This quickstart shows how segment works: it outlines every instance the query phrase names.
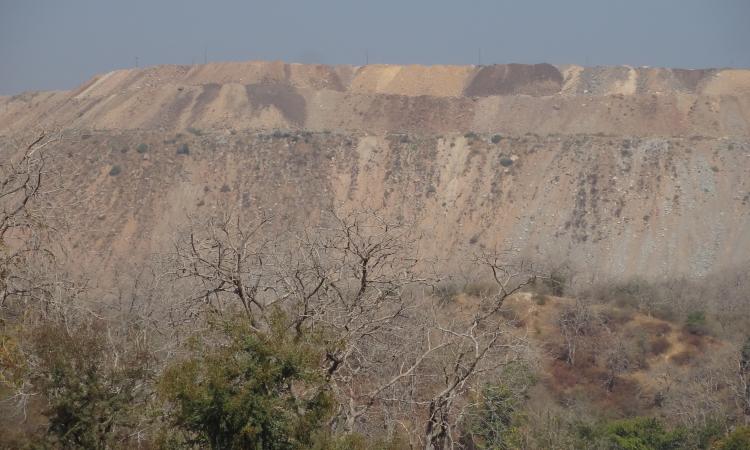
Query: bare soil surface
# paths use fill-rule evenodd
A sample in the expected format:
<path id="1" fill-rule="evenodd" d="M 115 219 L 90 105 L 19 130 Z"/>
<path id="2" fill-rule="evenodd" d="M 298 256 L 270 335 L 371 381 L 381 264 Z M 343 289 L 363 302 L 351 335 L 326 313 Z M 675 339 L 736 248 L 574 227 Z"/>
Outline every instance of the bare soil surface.
<path id="1" fill-rule="evenodd" d="M 97 76 L 70 92 L 31 92 L 0 99 L 0 155 L 11 155 L 15 144 L 43 129 L 64 131 L 55 162 L 63 173 L 71 173 L 76 200 L 67 212 L 78 229 L 87 229 L 76 251 L 94 267 L 161 250 L 188 214 L 210 214 L 227 203 L 241 207 L 281 208 L 302 221 L 333 205 L 379 207 L 397 216 L 413 218 L 428 239 L 423 250 L 427 255 L 448 257 L 460 249 L 512 248 L 518 255 L 536 260 L 569 260 L 603 275 L 661 277 L 702 274 L 748 262 L 750 244 L 750 71 L 534 65 L 468 66 L 333 66 L 248 62 L 120 70 Z M 115 164 L 123 170 L 119 176 L 108 175 Z M 189 154 L 175 153 L 182 144 L 189 146 Z M 145 154 L 134 150 L 142 143 L 149 147 Z"/>

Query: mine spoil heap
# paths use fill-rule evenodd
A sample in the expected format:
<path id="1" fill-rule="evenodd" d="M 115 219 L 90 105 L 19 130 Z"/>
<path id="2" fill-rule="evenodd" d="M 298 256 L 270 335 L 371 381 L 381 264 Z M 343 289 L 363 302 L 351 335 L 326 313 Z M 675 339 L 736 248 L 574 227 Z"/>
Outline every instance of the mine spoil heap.
<path id="1" fill-rule="evenodd" d="M 68 175 L 73 186 L 59 195 L 74 229 L 87 231 L 72 237 L 81 260 L 95 268 L 136 260 L 161 249 L 188 216 L 215 213 L 218 205 L 277 210 L 293 218 L 315 219 L 322 208 L 368 206 L 415 221 L 426 240 L 421 250 L 426 255 L 448 257 L 457 249 L 503 248 L 535 261 L 574 261 L 583 269 L 605 275 L 659 277 L 702 274 L 747 263 L 750 242 L 750 70 L 719 69 L 691 70 L 623 67 L 583 67 L 571 65 L 415 66 L 371 65 L 357 67 L 248 62 L 120 70 L 97 76 L 72 91 L 26 93 L 0 99 L 0 153 L 7 158 L 16 148 L 13 143 L 43 130 L 63 130 L 53 153 L 55 168 Z"/>

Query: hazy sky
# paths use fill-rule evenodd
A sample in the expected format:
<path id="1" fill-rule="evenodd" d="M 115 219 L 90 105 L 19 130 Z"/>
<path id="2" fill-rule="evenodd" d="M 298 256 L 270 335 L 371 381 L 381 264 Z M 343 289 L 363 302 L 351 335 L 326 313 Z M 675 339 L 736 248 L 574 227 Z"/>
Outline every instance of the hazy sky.
<path id="1" fill-rule="evenodd" d="M 135 65 L 135 56 L 143 65 L 201 63 L 206 49 L 209 61 L 250 60 L 363 64 L 367 50 L 370 63 L 476 64 L 480 48 L 483 63 L 540 62 L 598 65 L 626 64 L 691 68 L 704 67 L 750 67 L 750 0 L 547 0 L 487 1 L 399 0 L 197 1 L 119 0 L 0 0 L 0 94 L 14 94 L 25 90 L 68 89 L 77 86 L 95 74 Z"/>

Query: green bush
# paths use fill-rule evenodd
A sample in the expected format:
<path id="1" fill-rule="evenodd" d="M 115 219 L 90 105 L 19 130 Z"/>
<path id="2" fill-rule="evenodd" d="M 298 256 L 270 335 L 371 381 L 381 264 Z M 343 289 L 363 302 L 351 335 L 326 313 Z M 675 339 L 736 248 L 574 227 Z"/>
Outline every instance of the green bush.
<path id="1" fill-rule="evenodd" d="M 512 391 L 506 386 L 502 385 L 496 386 L 488 385 L 483 388 L 481 400 L 471 413 L 471 417 L 467 429 L 467 437 L 477 449 L 505 449 L 512 448 L 511 443 L 515 415 L 519 406 L 517 399 Z"/>
<path id="2" fill-rule="evenodd" d="M 140 143 L 136 148 L 136 151 L 141 154 L 143 154 L 147 152 L 148 150 L 148 145 L 144 143 Z"/>
<path id="3" fill-rule="evenodd" d="M 114 165 L 111 168 L 110 172 L 109 170 L 109 176 L 115 176 L 119 175 L 122 171 L 120 166 L 118 165 Z"/>
<path id="4" fill-rule="evenodd" d="M 495 384 L 488 384 L 483 387 L 480 394 L 467 413 L 462 432 L 462 439 L 468 448 L 500 450 L 518 448 L 517 441 L 523 419 L 520 411 L 526 398 L 528 389 L 536 382 L 535 378 L 526 366 L 520 365 L 511 365 L 504 370 L 502 376 L 502 382 Z"/>
<path id="5" fill-rule="evenodd" d="M 390 437 L 366 437 L 357 433 L 339 435 L 321 432 L 316 434 L 313 444 L 309 450 L 406 450 L 412 448 L 407 437 L 401 433 L 395 433 Z"/>
<path id="6" fill-rule="evenodd" d="M 750 449 L 750 425 L 737 428 L 715 444 L 711 449 L 718 450 L 745 450 Z"/>
<path id="7" fill-rule="evenodd" d="M 688 314 L 686 320 L 685 326 L 685 330 L 692 334 L 701 335 L 707 334 L 708 330 L 706 318 L 704 311 L 695 311 Z"/>
<path id="8" fill-rule="evenodd" d="M 603 440 L 610 446 L 607 448 L 626 450 L 675 450 L 684 448 L 688 442 L 688 433 L 683 429 L 667 430 L 658 419 L 643 417 L 625 419 L 612 422 L 605 426 L 603 432 Z"/>
<path id="9" fill-rule="evenodd" d="M 320 430 L 332 413 L 333 404 L 318 364 L 322 357 L 321 349 L 311 343 L 293 339 L 282 315 L 278 315 L 272 322 L 272 329 L 266 333 L 254 331 L 245 323 L 228 324 L 225 331 L 229 341 L 224 345 L 206 346 L 205 342 L 201 343 L 200 350 L 190 358 L 168 368 L 160 379 L 159 390 L 163 398 L 172 406 L 169 415 L 173 425 L 184 433 L 187 441 L 199 446 L 217 449 L 257 449 L 280 450 L 310 448 L 316 431 Z"/>
<path id="10" fill-rule="evenodd" d="M 48 323 L 33 332 L 30 359 L 34 362 L 27 377 L 37 391 L 43 395 L 48 405 L 44 413 L 48 420 L 46 440 L 55 448 L 111 448 L 126 442 L 139 418 L 143 416 L 143 406 L 148 399 L 144 388 L 151 375 L 150 365 L 151 359 L 145 347 L 136 342 L 130 342 L 121 348 L 114 349 L 109 346 L 106 331 L 101 323 L 97 323 L 75 326 L 52 325 Z"/>
<path id="11" fill-rule="evenodd" d="M 178 155 L 187 155 L 190 153 L 188 145 L 185 143 L 178 147 L 177 152 Z"/>
<path id="12" fill-rule="evenodd" d="M 496 134 L 492 136 L 491 141 L 493 144 L 497 144 L 502 140 L 502 136 L 498 134 Z"/>

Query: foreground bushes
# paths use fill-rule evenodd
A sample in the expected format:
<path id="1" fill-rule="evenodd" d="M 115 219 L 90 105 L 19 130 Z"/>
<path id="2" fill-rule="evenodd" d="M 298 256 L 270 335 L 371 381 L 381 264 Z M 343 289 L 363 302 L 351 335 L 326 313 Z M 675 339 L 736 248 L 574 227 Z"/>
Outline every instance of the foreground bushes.
<path id="1" fill-rule="evenodd" d="M 172 445 L 187 444 L 216 449 L 260 449 L 287 450 L 310 447 L 316 434 L 325 428 L 325 422 L 332 413 L 333 403 L 326 386 L 324 375 L 319 369 L 319 362 L 323 356 L 318 346 L 300 339 L 292 339 L 287 331 L 283 316 L 279 315 L 268 334 L 252 330 L 247 323 L 225 324 L 227 342 L 194 342 L 194 349 L 190 357 L 169 367 L 159 380 L 159 392 L 169 405 L 168 420 L 177 432 L 167 440 Z"/>
<path id="2" fill-rule="evenodd" d="M 153 380 L 153 361 L 141 336 L 127 336 L 121 345 L 113 345 L 105 331 L 105 325 L 99 321 L 88 321 L 83 323 L 69 324 L 47 323 L 13 336 L 4 329 L 3 342 L 18 342 L 11 352 L 3 353 L 3 388 L 7 391 L 15 392 L 15 397 L 21 399 L 33 392 L 40 394 L 45 401 L 41 411 L 29 411 L 46 417 L 45 430 L 31 430 L 30 441 L 21 440 L 14 444 L 58 448 L 109 448 L 122 446 L 133 432 L 149 420 L 148 403 L 148 386 Z M 17 362 L 12 373 L 7 371 L 11 358 Z"/>
<path id="3" fill-rule="evenodd" d="M 4 383 L 10 383 L 14 375 L 23 377 L 43 396 L 47 405 L 40 413 L 47 419 L 43 431 L 35 431 L 25 440 L 10 441 L 0 436 L 0 445 L 13 448 L 174 448 L 362 450 L 366 449 L 395 450 L 411 448 L 408 438 L 398 433 L 365 435 L 331 430 L 329 423 L 338 406 L 319 361 L 325 358 L 325 338 L 311 333 L 298 334 L 282 314 L 274 316 L 270 330 L 254 330 L 246 320 L 221 320 L 189 341 L 187 352 L 157 375 L 152 361 L 137 333 L 131 334 L 127 346 L 114 346 L 107 330 L 101 323 L 93 322 L 66 327 L 52 323 L 33 330 L 15 350 L 7 334 L 3 340 L 3 366 L 16 369 L 4 372 Z M 560 422 L 559 418 L 544 423 L 528 419 L 525 410 L 528 390 L 535 384 L 535 376 L 525 365 L 512 365 L 470 397 L 460 434 L 463 448 L 486 449 L 541 448 L 649 450 L 694 449 L 746 449 L 750 443 L 750 428 L 740 427 L 728 433 L 722 421 L 695 428 L 671 427 L 658 418 L 641 417 L 605 422 Z M 23 351 L 25 359 L 11 358 Z"/>

